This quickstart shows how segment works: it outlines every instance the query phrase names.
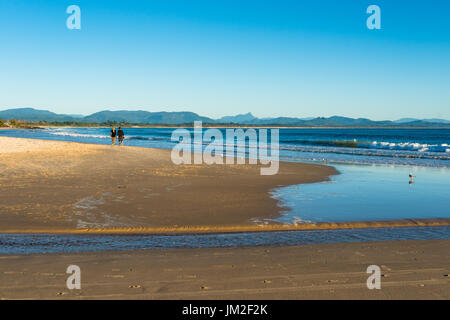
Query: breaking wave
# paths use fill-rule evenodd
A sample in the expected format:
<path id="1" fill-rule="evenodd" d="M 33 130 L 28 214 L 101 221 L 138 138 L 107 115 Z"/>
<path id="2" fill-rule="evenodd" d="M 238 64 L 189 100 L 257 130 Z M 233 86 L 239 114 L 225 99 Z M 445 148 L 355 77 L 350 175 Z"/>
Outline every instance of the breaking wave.
<path id="1" fill-rule="evenodd" d="M 396 150 L 406 150 L 422 152 L 443 152 L 450 153 L 450 144 L 423 144 L 411 142 L 393 143 L 395 142 L 379 142 L 375 141 L 370 144 L 371 148 L 383 149 Z"/>

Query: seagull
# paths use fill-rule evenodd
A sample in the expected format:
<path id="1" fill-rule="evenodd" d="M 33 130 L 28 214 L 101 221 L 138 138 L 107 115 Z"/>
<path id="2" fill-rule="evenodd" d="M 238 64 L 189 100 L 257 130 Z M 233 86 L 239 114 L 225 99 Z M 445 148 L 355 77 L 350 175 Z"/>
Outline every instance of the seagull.
<path id="1" fill-rule="evenodd" d="M 410 179 L 417 177 L 415 176 L 411 173 L 409 174 L 409 178 L 412 178 Z"/>

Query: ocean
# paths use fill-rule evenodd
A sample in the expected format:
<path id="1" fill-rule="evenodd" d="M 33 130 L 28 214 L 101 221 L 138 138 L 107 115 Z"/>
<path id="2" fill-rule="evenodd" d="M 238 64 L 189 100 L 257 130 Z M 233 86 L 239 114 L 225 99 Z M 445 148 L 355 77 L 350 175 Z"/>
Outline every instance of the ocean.
<path id="1" fill-rule="evenodd" d="M 279 129 L 280 159 L 288 161 L 326 161 L 331 163 L 358 164 L 403 165 L 440 167 L 450 167 L 450 129 L 327 129 L 310 128 L 312 129 Z M 29 138 L 70 141 L 103 144 L 109 144 L 109 128 L 53 128 L 49 129 L 25 130 L 1 130 L 0 135 Z M 174 128 L 125 128 L 126 144 L 131 146 L 161 148 L 171 149 L 176 143 L 170 140 Z M 220 129 L 223 133 L 225 137 L 225 129 Z"/>

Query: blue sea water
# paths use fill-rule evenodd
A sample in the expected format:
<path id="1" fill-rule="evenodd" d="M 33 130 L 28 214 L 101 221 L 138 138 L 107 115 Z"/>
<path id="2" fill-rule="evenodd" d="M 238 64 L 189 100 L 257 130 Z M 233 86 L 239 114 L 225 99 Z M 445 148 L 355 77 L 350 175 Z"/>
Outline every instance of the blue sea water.
<path id="1" fill-rule="evenodd" d="M 432 167 L 385 165 L 357 165 L 339 164 L 334 167 L 342 174 L 331 177 L 331 181 L 311 184 L 291 186 L 280 188 L 273 192 L 273 196 L 281 200 L 283 204 L 291 210 L 284 212 L 282 217 L 276 220 L 282 222 L 331 222 L 366 221 L 408 219 L 421 219 L 450 218 L 450 169 L 445 167 Z M 414 175 L 414 179 L 409 178 L 410 173 Z"/>
<path id="2" fill-rule="evenodd" d="M 285 161 L 326 163 L 335 167 L 342 174 L 331 177 L 331 181 L 319 183 L 284 187 L 273 190 L 273 195 L 287 209 L 278 221 L 289 223 L 297 223 L 302 221 L 325 222 L 440 218 L 450 218 L 450 129 L 280 129 L 280 159 Z M 449 227 L 393 228 L 328 231 L 297 231 L 293 233 L 269 233 L 237 235 L 196 235 L 165 238 L 161 236 L 145 236 L 134 238 L 116 238 L 118 242 L 111 247 L 118 249 L 167 248 L 189 246 L 277 245 L 355 241 L 394 240 L 450 238 Z M 110 144 L 109 128 L 52 128 L 33 130 L 1 130 L 0 136 L 5 136 L 102 144 Z M 170 149 L 178 142 L 170 141 L 174 128 L 125 128 L 126 145 Z M 38 243 L 54 243 L 61 236 L 41 235 L 18 235 L 14 238 L 9 235 L 0 235 L 0 252 L 35 252 L 30 249 L 24 249 L 29 242 L 39 240 L 34 248 L 41 253 L 52 251 Z M 103 236 L 67 236 L 65 247 L 56 246 L 54 250 L 104 250 L 113 240 Z M 11 244 L 13 240 L 23 244 L 16 247 Z M 75 245 L 76 241 L 81 241 L 81 246 Z M 413 174 L 416 178 L 410 179 L 409 174 Z"/>
<path id="3" fill-rule="evenodd" d="M 43 253 L 61 253 L 108 251 L 141 250 L 175 249 L 186 248 L 235 247 L 250 246 L 285 246 L 350 242 L 388 241 L 405 240 L 430 240 L 449 239 L 450 226 L 441 226 L 439 227 L 412 227 L 390 228 L 347 229 L 337 230 L 317 230 L 245 233 L 173 235 L 150 235 L 146 234 L 138 235 L 77 235 L 33 234 L 0 234 L 0 255 L 36 254 Z"/>
<path id="4" fill-rule="evenodd" d="M 450 167 L 450 129 L 322 129 L 312 128 L 310 129 L 280 129 L 280 156 L 282 160 L 295 161 L 327 161 L 333 163 L 364 164 L 397 164 L 401 165 Z M 57 140 L 104 144 L 108 144 L 110 128 L 52 128 L 50 129 L 26 130 L 6 130 L 0 131 L 0 135 L 29 138 Z M 132 146 L 163 148 L 170 149 L 177 143 L 170 140 L 174 128 L 125 128 L 126 144 Z M 225 137 L 225 129 L 220 129 Z"/>

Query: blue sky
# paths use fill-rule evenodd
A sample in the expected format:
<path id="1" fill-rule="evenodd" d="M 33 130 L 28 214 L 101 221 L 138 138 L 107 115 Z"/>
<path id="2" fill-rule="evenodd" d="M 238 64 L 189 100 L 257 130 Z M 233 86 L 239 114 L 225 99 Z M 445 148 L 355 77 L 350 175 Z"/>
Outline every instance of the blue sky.
<path id="1" fill-rule="evenodd" d="M 151 111 L 192 111 L 212 117 L 248 112 L 260 117 L 287 116 L 303 117 L 340 115 L 354 117 L 367 117 L 377 120 L 407 117 L 429 118 L 433 117 L 450 118 L 450 2 L 445 0 L 426 0 L 367 1 L 351 0 L 279 1 L 229 0 L 170 0 L 152 1 L 128 0 L 34 1 L 0 1 L 0 109 L 19 107 L 35 107 L 60 113 L 89 114 L 100 110 L 139 109 Z M 73 4 L 81 7 L 82 30 L 67 30 L 66 25 L 66 8 Z M 381 30 L 369 30 L 366 26 L 366 7 L 376 3 L 381 9 Z"/>

